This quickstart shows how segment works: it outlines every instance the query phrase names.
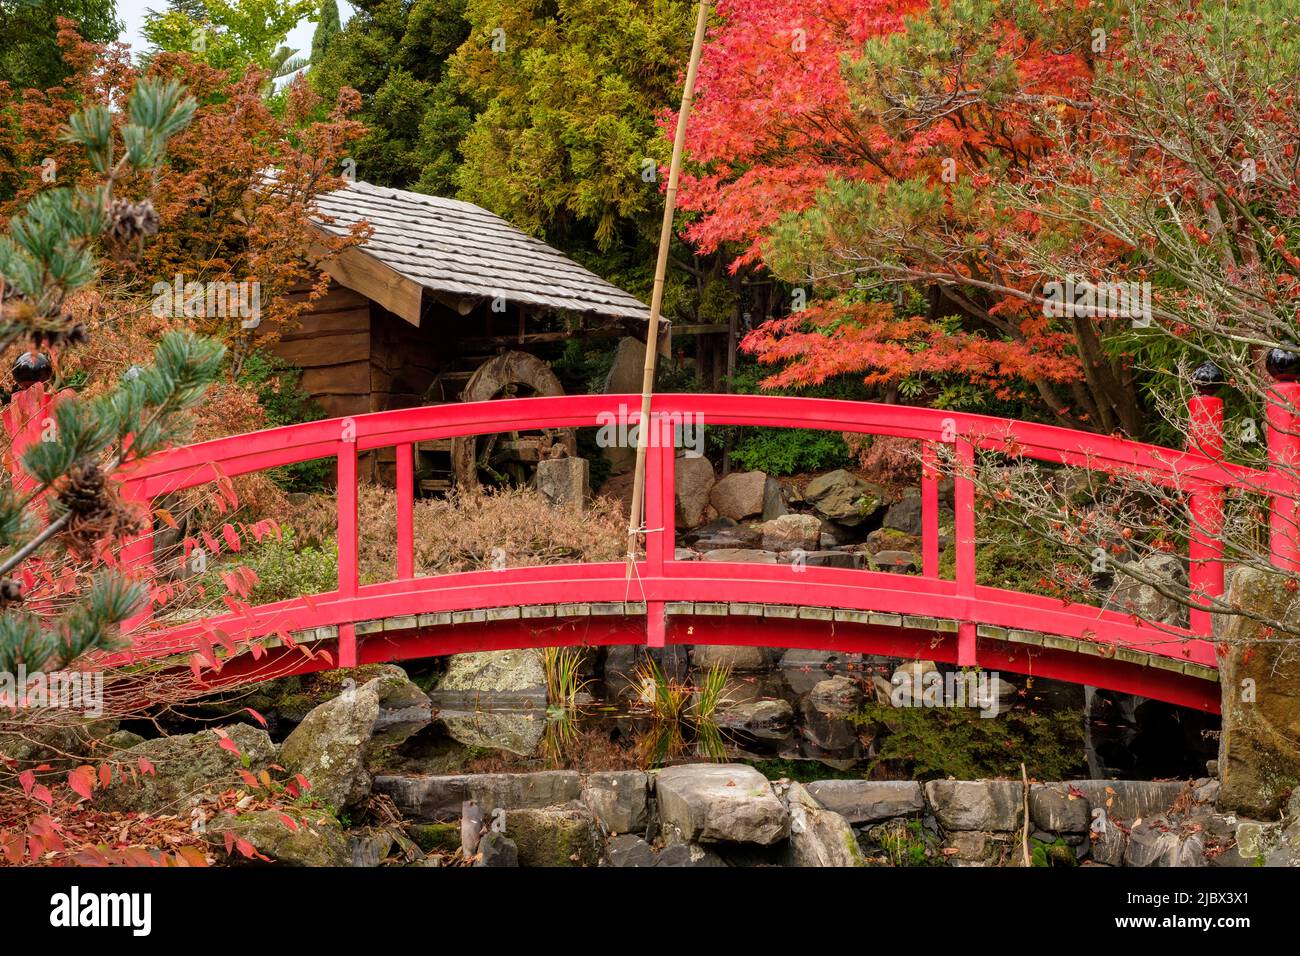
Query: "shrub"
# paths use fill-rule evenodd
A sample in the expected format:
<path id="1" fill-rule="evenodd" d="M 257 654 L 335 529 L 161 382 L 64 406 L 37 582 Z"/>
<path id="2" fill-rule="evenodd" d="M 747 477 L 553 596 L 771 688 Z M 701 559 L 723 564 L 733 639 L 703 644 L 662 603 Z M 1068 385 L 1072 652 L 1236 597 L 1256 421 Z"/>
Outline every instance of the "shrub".
<path id="1" fill-rule="evenodd" d="M 625 552 L 626 526 L 619 503 L 599 498 L 582 514 L 552 507 L 541 494 L 530 488 L 455 493 L 444 499 L 417 499 L 413 515 L 416 573 L 429 575 L 490 568 L 503 561 L 509 567 L 562 563 L 619 560 Z M 396 496 L 393 490 L 363 483 L 359 496 L 359 557 L 362 582 L 392 579 L 396 565 Z M 321 546 L 335 539 L 336 504 L 333 496 L 317 494 L 285 520 L 304 543 Z"/>
<path id="2" fill-rule="evenodd" d="M 1013 707 L 994 717 L 983 717 L 975 710 L 964 708 L 900 708 L 869 701 L 856 719 L 864 723 L 882 723 L 887 730 L 871 768 L 884 764 L 889 768 L 889 776 L 898 779 L 929 779 L 953 777 L 960 779 L 1019 776 L 1022 760 L 1030 775 L 1039 779 L 1070 779 L 1084 769 L 1083 722 L 1077 710 L 1036 711 L 1024 706 Z"/>
<path id="3" fill-rule="evenodd" d="M 270 536 L 240 554 L 235 562 L 250 569 L 259 577 L 250 594 L 251 603 L 258 604 L 293 598 L 301 595 L 332 591 L 337 587 L 337 555 L 332 547 L 300 546 L 292 530 L 286 528 L 280 536 Z M 223 593 L 226 587 L 219 577 L 220 566 L 212 568 L 205 584 L 206 590 Z"/>

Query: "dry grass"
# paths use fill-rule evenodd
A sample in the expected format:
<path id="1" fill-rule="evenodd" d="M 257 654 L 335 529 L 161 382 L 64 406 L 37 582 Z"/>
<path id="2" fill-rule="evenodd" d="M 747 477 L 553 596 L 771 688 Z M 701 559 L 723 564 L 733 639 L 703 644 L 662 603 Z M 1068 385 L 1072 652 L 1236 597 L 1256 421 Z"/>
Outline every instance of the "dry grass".
<path id="1" fill-rule="evenodd" d="M 416 574 L 430 575 L 499 567 L 515 567 L 574 562 L 620 560 L 625 548 L 625 523 L 616 503 L 600 498 L 581 515 L 552 507 L 539 493 L 529 488 L 459 494 L 443 499 L 416 500 L 413 518 Z M 359 504 L 360 526 L 359 558 L 362 580 L 391 580 L 396 566 L 396 496 L 394 491 L 373 485 L 362 485 Z M 295 507 L 282 523 L 294 529 L 300 543 L 325 543 L 335 538 L 335 499 L 328 495 L 314 495 L 306 504 Z"/>

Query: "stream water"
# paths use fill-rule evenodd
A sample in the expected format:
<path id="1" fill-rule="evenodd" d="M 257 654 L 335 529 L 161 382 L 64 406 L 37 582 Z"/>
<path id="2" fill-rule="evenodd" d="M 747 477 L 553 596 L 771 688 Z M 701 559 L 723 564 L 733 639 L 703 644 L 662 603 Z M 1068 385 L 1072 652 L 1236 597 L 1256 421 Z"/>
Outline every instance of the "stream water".
<path id="1" fill-rule="evenodd" d="M 406 745 L 407 770 L 418 770 L 423 755 L 444 754 L 458 746 L 492 769 L 534 769 L 564 766 L 582 770 L 611 769 L 706 757 L 768 761 L 793 776 L 839 775 L 910 778 L 916 775 L 1017 775 L 1021 759 L 1038 779 L 1085 777 L 1148 779 L 1204 775 L 1206 761 L 1217 756 L 1218 718 L 1159 702 L 1019 675 L 985 675 L 983 686 L 947 667 L 919 666 L 891 659 L 809 651 L 748 648 L 669 648 L 655 653 L 663 676 L 688 697 L 674 720 L 656 713 L 654 686 L 642 682 L 631 647 L 588 650 L 582 665 L 583 688 L 573 709 L 548 708 L 544 688 L 506 694 L 486 694 L 432 687 L 436 720 Z M 731 668 L 716 709 L 706 716 L 698 708 L 703 669 L 722 660 Z M 917 696 L 899 696 L 908 676 L 916 677 Z M 964 680 L 971 700 L 953 699 Z M 938 673 L 924 683 L 921 671 Z"/>

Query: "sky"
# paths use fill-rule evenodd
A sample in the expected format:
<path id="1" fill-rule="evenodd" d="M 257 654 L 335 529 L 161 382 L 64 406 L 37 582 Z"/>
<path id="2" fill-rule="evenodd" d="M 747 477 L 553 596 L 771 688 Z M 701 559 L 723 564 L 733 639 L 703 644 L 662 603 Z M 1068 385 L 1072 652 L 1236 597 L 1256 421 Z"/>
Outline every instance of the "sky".
<path id="1" fill-rule="evenodd" d="M 148 9 L 162 10 L 166 8 L 166 0 L 115 0 L 118 19 L 125 25 L 119 40 L 130 44 L 134 52 L 142 52 L 146 45 L 141 34 Z M 305 19 L 290 33 L 286 42 L 289 47 L 298 51 L 299 55 L 305 56 L 309 54 L 315 24 Z M 338 0 L 341 22 L 346 23 L 353 13 L 352 7 L 344 0 Z"/>

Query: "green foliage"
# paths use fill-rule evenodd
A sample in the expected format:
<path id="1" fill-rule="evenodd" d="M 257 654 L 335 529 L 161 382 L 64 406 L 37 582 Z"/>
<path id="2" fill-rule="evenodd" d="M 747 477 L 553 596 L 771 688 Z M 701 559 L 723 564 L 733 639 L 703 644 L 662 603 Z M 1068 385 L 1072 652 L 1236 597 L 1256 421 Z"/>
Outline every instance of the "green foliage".
<path id="1" fill-rule="evenodd" d="M 922 822 L 917 820 L 908 820 L 881 827 L 878 831 L 881 846 L 885 850 L 891 864 L 896 867 L 921 867 L 941 864 L 942 859 L 931 852 L 927 852 L 928 844 L 927 837 Z"/>
<path id="2" fill-rule="evenodd" d="M 259 579 L 252 589 L 251 600 L 255 605 L 335 590 L 338 584 L 337 553 L 331 548 L 297 547 L 292 530 L 285 529 L 280 536 L 270 536 L 241 555 L 239 563 L 253 571 Z M 221 594 L 225 590 L 217 567 L 208 571 L 205 587 Z"/>
<path id="3" fill-rule="evenodd" d="M 322 60 L 331 43 L 341 30 L 341 26 L 337 0 L 321 0 L 318 16 L 317 26 L 313 36 L 310 56 L 313 64 Z"/>
<path id="4" fill-rule="evenodd" d="M 93 243 L 109 226 L 107 214 L 111 198 L 106 184 L 90 188 L 57 187 L 37 193 L 9 223 L 8 234 L 0 237 L 0 272 L 8 285 L 21 294 L 30 307 L 30 330 L 57 331 L 64 318 L 63 304 L 68 295 L 90 284 L 97 275 Z M 120 136 L 123 155 L 118 157 L 109 110 L 97 104 L 71 116 L 62 137 L 85 148 L 94 170 L 106 177 L 128 165 L 142 171 L 154 170 L 162 161 L 167 140 L 190 123 L 197 105 L 177 82 L 152 79 L 138 81 L 128 99 L 128 122 L 121 125 Z M 10 323 L 0 323 L 0 343 L 6 343 L 22 329 Z"/>
<path id="5" fill-rule="evenodd" d="M 1035 838 L 1031 838 L 1031 866 L 1036 867 L 1072 867 L 1077 865 L 1078 861 L 1074 848 L 1067 844 L 1063 838 L 1057 837 L 1056 841 L 1046 842 Z"/>
<path id="6" fill-rule="evenodd" d="M 201 11 L 192 3 L 174 4 L 165 12 L 147 14 L 143 31 L 145 37 L 157 50 L 186 52 L 216 68 L 232 70 L 238 75 L 251 63 L 266 69 L 283 68 L 293 54 L 281 45 L 289 32 L 304 18 L 317 12 L 314 0 L 202 0 Z"/>
<path id="7" fill-rule="evenodd" d="M 706 439 L 716 453 L 730 438 L 732 442 L 731 457 L 733 463 L 746 470 L 760 470 L 774 477 L 842 467 L 850 461 L 849 450 L 840 432 L 811 429 L 724 426 L 706 428 Z M 859 400 L 866 398 L 866 389 L 856 376 L 840 376 L 820 384 L 782 392 L 799 396 Z M 739 394 L 771 394 L 759 385 L 768 371 L 753 361 L 738 364 L 732 379 L 732 391 Z"/>
<path id="8" fill-rule="evenodd" d="M 732 463 L 743 470 L 759 470 L 774 476 L 786 475 L 837 468 L 848 462 L 848 450 L 839 432 L 800 429 L 749 428 L 741 435 L 731 453 Z"/>
<path id="9" fill-rule="evenodd" d="M 350 86 L 362 94 L 364 106 L 359 117 L 370 130 L 355 150 L 358 176 L 366 181 L 444 195 L 454 194 L 453 174 L 461 162 L 460 142 L 472 119 L 472 110 L 448 69 L 448 60 L 469 35 L 469 26 L 464 18 L 465 0 L 364 0 L 356 5 L 356 12 L 319 58 L 314 55 L 310 79 L 327 102 L 333 102 L 340 88 Z"/>
<path id="10" fill-rule="evenodd" d="M 930 779 L 951 777 L 966 779 L 1019 775 L 1022 761 L 1031 775 L 1040 779 L 1067 779 L 1082 770 L 1084 745 L 1082 720 L 1076 710 L 1037 712 L 1020 705 L 992 717 L 982 717 L 975 708 L 900 708 L 869 701 L 856 718 L 862 722 L 883 724 L 888 731 L 872 766 L 886 765 L 895 778 Z"/>
<path id="11" fill-rule="evenodd" d="M 1048 590 L 1047 583 L 1053 581 L 1055 564 L 1069 556 L 1067 552 L 1057 550 L 1050 541 L 1007 520 L 1001 520 L 986 514 L 977 514 L 976 581 L 981 585 L 1042 594 Z M 955 572 L 955 550 L 950 542 L 940 556 L 940 576 L 952 579 Z"/>
<path id="12" fill-rule="evenodd" d="M 76 20 L 82 38 L 95 43 L 116 40 L 122 27 L 116 16 L 114 0 L 0 0 L 0 82 L 9 84 L 14 91 L 47 89 L 63 81 L 70 72 L 57 41 L 57 18 L 62 16 Z"/>
<path id="13" fill-rule="evenodd" d="M 301 369 L 265 351 L 255 350 L 242 363 L 239 374 L 240 383 L 253 388 L 266 417 L 266 428 L 319 420 L 327 416 L 325 411 L 301 385 Z M 273 469 L 267 473 L 286 491 L 311 493 L 326 489 L 333 473 L 333 467 L 330 459 L 320 459 Z"/>
<path id="14" fill-rule="evenodd" d="M 754 768 L 770 780 L 787 779 L 802 783 L 831 779 L 862 779 L 862 773 L 854 770 L 844 770 L 832 767 L 815 760 L 801 759 L 773 758 L 751 762 Z"/>

